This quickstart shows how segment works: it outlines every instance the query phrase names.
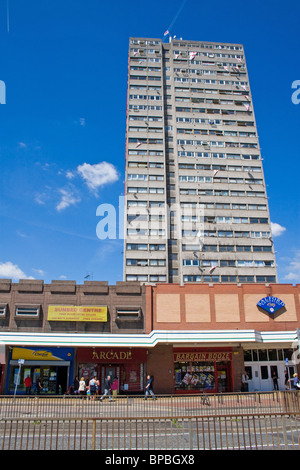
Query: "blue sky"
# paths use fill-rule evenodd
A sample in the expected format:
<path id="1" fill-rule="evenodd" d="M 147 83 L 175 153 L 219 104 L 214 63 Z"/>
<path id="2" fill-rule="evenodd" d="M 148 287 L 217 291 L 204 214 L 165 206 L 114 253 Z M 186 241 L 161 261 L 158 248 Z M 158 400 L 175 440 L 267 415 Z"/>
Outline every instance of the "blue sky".
<path id="1" fill-rule="evenodd" d="M 99 240 L 95 231 L 100 218 L 96 215 L 97 207 L 104 203 L 118 207 L 119 198 L 124 192 L 127 61 L 129 36 L 161 38 L 169 27 L 171 35 L 192 40 L 240 43 L 244 45 L 264 166 L 271 218 L 275 244 L 279 283 L 300 283 L 299 208 L 299 156 L 300 104 L 292 103 L 293 81 L 300 80 L 299 47 L 300 1 L 257 0 L 249 1 L 153 0 L 147 3 L 134 0 L 121 1 L 81 0 L 0 0 L 0 79 L 6 84 L 6 104 L 0 106 L 0 278 L 27 278 L 44 279 L 46 283 L 54 279 L 70 279 L 82 283 L 88 274 L 92 280 L 106 280 L 111 284 L 121 281 L 123 273 L 123 240 Z"/>

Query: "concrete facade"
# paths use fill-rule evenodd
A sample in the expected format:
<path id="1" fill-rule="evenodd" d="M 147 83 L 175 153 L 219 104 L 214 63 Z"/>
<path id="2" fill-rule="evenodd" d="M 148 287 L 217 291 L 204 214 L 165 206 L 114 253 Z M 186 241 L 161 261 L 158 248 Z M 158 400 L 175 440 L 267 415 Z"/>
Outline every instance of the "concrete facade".
<path id="1" fill-rule="evenodd" d="M 83 285 L 79 285 L 74 281 L 54 281 L 50 284 L 46 284 L 42 281 L 36 280 L 22 280 L 18 283 L 12 283 L 11 280 L 0 279 L 0 307 L 2 304 L 2 315 L 0 315 L 0 323 L 1 331 L 13 331 L 53 333 L 62 333 L 70 334 L 75 332 L 82 333 L 111 333 L 144 333 L 144 286 L 138 283 L 127 283 L 119 282 L 114 286 L 110 286 L 107 282 L 95 281 L 85 281 Z M 92 322 L 48 321 L 48 308 L 51 305 L 78 306 L 107 306 L 107 322 Z M 30 307 L 34 310 L 30 313 L 18 313 L 17 307 Z"/>
<path id="2" fill-rule="evenodd" d="M 185 283 L 189 282 L 256 283 L 276 282 L 277 278 L 268 204 L 260 148 L 243 45 L 191 41 L 175 39 L 168 43 L 149 38 L 130 38 L 129 50 L 126 142 L 126 208 L 124 262 L 124 281 Z"/>

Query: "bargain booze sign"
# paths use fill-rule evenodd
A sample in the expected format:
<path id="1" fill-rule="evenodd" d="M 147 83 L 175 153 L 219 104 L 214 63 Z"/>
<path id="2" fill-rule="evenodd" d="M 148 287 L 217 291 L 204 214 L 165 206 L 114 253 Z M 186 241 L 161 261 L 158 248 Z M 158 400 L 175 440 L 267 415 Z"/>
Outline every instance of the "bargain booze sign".
<path id="1" fill-rule="evenodd" d="M 222 351 L 200 352 L 190 352 L 185 351 L 181 352 L 174 352 L 174 362 L 209 362 L 228 361 L 232 360 L 232 352 Z"/>

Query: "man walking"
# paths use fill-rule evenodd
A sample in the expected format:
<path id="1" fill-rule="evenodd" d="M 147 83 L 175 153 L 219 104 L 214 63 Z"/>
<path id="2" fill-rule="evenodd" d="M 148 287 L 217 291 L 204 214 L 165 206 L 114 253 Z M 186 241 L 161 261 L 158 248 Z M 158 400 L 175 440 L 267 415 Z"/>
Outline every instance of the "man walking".
<path id="1" fill-rule="evenodd" d="M 156 398 L 152 388 L 153 386 L 153 377 L 149 375 L 147 377 L 147 383 L 145 389 L 145 395 L 144 400 L 147 400 L 148 395 L 150 394 L 153 399 L 156 400 L 158 399 Z"/>
<path id="2" fill-rule="evenodd" d="M 111 376 L 110 378 L 109 374 L 105 380 L 104 388 L 104 392 L 103 396 L 100 399 L 100 401 L 103 401 L 104 397 L 108 395 L 110 403 L 112 401 L 111 388 Z"/>

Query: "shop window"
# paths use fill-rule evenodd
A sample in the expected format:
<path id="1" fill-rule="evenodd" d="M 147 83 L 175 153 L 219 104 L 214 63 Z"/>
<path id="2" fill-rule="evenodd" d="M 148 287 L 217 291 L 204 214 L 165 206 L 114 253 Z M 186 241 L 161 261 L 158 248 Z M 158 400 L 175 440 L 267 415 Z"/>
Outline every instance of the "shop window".
<path id="1" fill-rule="evenodd" d="M 121 375 L 121 382 L 120 386 L 123 391 L 128 393 L 133 392 L 140 392 L 143 388 L 143 368 L 141 364 L 125 364 L 122 368 Z"/>
<path id="2" fill-rule="evenodd" d="M 277 350 L 275 349 L 269 349 L 268 352 L 269 356 L 269 360 L 271 361 L 275 361 L 279 360 L 277 358 Z"/>
<path id="3" fill-rule="evenodd" d="M 252 352 L 253 360 L 254 361 L 258 361 L 258 350 L 254 349 Z"/>
<path id="4" fill-rule="evenodd" d="M 292 360 L 290 359 L 292 359 L 293 349 L 284 349 L 284 359 Z"/>
<path id="5" fill-rule="evenodd" d="M 216 385 L 216 378 L 215 365 L 213 362 L 193 363 L 183 363 L 175 363 L 175 390 L 202 390 L 215 389 Z"/>
<path id="6" fill-rule="evenodd" d="M 245 362 L 250 361 L 252 361 L 252 350 L 244 350 L 244 360 Z"/>
<path id="7" fill-rule="evenodd" d="M 277 351 L 278 355 L 278 359 L 279 361 L 283 361 L 284 360 L 283 353 L 282 349 L 278 349 Z"/>
<path id="8" fill-rule="evenodd" d="M 259 360 L 262 361 L 267 361 L 268 359 L 268 351 L 266 350 L 259 350 Z"/>

